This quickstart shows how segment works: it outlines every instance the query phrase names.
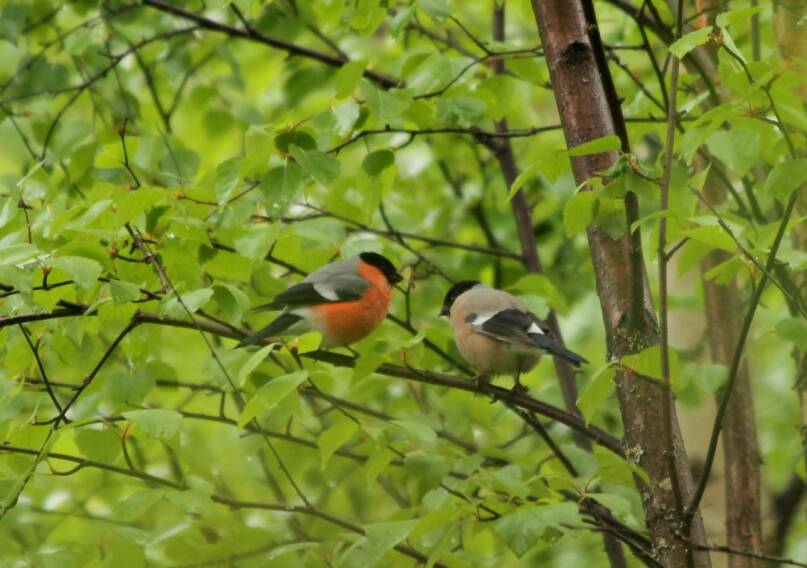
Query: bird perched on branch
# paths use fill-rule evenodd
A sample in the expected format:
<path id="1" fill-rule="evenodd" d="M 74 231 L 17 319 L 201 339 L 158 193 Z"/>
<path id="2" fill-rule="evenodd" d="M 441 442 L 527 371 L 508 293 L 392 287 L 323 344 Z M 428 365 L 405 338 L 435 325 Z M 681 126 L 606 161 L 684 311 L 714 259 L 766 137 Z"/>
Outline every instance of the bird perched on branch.
<path id="1" fill-rule="evenodd" d="M 343 346 L 361 340 L 374 330 L 386 317 L 391 297 L 393 285 L 401 281 L 402 277 L 388 259 L 378 253 L 365 252 L 344 261 L 331 263 L 310 274 L 300 283 L 292 286 L 280 294 L 270 303 L 255 310 L 282 310 L 281 314 L 267 326 L 241 341 L 238 347 L 259 343 L 267 337 L 317 331 L 323 336 L 323 346 Z"/>
<path id="2" fill-rule="evenodd" d="M 550 335 L 547 326 L 518 299 L 506 292 L 488 287 L 476 281 L 463 281 L 454 285 L 446 294 L 441 314 L 450 317 L 457 346 L 464 359 L 480 373 L 477 377 L 478 381 L 485 380 L 492 376 L 506 374 L 515 376 L 515 389 L 522 390 L 520 375 L 534 368 L 544 353 L 567 360 L 575 367 L 587 363 L 586 359 L 567 349 Z"/>

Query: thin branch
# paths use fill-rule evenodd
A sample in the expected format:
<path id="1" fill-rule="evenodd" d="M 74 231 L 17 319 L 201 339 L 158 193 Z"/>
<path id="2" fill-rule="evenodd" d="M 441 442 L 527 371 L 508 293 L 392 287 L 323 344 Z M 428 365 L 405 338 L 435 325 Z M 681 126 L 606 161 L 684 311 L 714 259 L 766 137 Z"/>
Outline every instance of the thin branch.
<path id="1" fill-rule="evenodd" d="M 773 275 L 759 259 L 748 250 L 734 233 L 734 232 L 715 208 L 700 191 L 690 188 L 690 191 L 703 203 L 715 217 L 719 226 L 728 234 L 742 254 L 758 269 L 762 272 L 766 274 L 769 280 L 784 296 L 790 306 L 807 318 L 805 310 L 800 304 L 798 296 L 781 283 Z"/>
<path id="2" fill-rule="evenodd" d="M 105 364 L 113 352 L 124 338 L 134 329 L 138 326 L 140 322 L 136 314 L 130 321 L 118 334 L 107 348 L 98 362 L 74 392 L 72 396 L 56 417 L 42 423 L 53 423 L 55 428 L 59 427 L 60 423 L 65 422 L 70 422 L 67 418 L 67 413 L 84 391 L 93 381 Z"/>
<path id="3" fill-rule="evenodd" d="M 514 406 L 508 405 L 526 424 L 536 432 L 547 445 L 555 456 L 561 463 L 568 473 L 573 477 L 577 477 L 578 473 L 576 469 L 569 459 L 562 450 L 549 435 L 547 431 L 537 418 L 531 413 Z"/>
<path id="4" fill-rule="evenodd" d="M 126 228 L 134 240 L 135 246 L 139 248 L 152 265 L 162 281 L 171 290 L 188 317 L 190 325 L 199 332 L 211 356 L 226 379 L 232 390 L 233 396 L 241 411 L 246 407 L 245 403 L 239 392 L 233 379 L 221 360 L 200 324 L 196 319 L 169 278 L 162 264 L 141 236 L 139 230 L 127 223 Z M 296 481 L 293 477 L 271 441 L 267 436 L 261 436 L 272 453 L 281 470 L 298 496 L 307 507 L 311 504 Z M 253 418 L 250 422 L 259 427 L 257 419 Z"/>
<path id="5" fill-rule="evenodd" d="M 301 506 L 236 500 L 229 497 L 214 493 L 209 497 L 212 502 L 228 506 L 233 510 L 244 509 L 256 509 L 278 511 L 315 517 L 360 535 L 365 535 L 364 529 L 345 520 L 315 508 L 309 505 Z M 177 490 L 187 489 L 184 483 L 179 483 L 143 472 L 66 454 L 51 452 L 48 457 L 78 464 L 77 470 L 89 467 L 103 470 Z M 428 557 L 407 545 L 396 545 L 394 549 L 423 563 L 428 562 Z M 0 444 L 0 451 L 31 455 L 37 455 L 39 451 L 8 444 Z M 438 562 L 433 565 L 445 568 L 445 565 Z"/>
<path id="6" fill-rule="evenodd" d="M 807 568 L 807 563 L 788 558 L 742 550 L 725 545 L 707 545 L 696 543 L 691 543 L 693 547 L 702 550 L 718 552 L 724 553 L 730 556 L 738 556 L 771 562 L 778 565 L 788 565 L 803 568 Z"/>
<path id="7" fill-rule="evenodd" d="M 676 451 L 674 435 L 674 401 L 670 376 L 669 343 L 668 279 L 667 275 L 668 263 L 666 248 L 667 216 L 662 214 L 659 225 L 658 246 L 657 250 L 659 270 L 658 278 L 659 284 L 659 338 L 661 375 L 663 386 L 663 415 L 666 450 L 665 450 L 675 505 L 676 519 L 680 522 L 683 517 L 683 499 L 681 485 L 676 466 L 679 458 Z M 668 120 L 666 131 L 665 150 L 663 160 L 663 175 L 661 187 L 660 210 L 665 213 L 669 208 L 669 193 L 672 176 L 673 154 L 680 60 L 677 56 L 672 58 L 667 115 Z M 674 38 L 680 38 L 683 24 L 684 4 L 683 0 L 678 0 L 676 16 L 677 20 Z M 686 560 L 687 566 L 694 568 L 694 559 L 691 549 L 687 549 Z"/>
<path id="8" fill-rule="evenodd" d="M 479 384 L 466 378 L 446 374 L 385 363 L 374 371 L 379 374 L 457 389 L 484 395 L 491 398 L 511 403 L 521 408 L 532 411 L 557 421 L 574 430 L 581 432 L 592 440 L 620 456 L 625 456 L 619 440 L 605 431 L 593 425 L 587 425 L 583 419 L 547 403 L 535 399 L 525 394 L 516 392 L 488 383 Z M 142 311 L 139 315 L 139 322 L 144 323 L 196 330 L 200 327 L 206 332 L 216 336 L 239 340 L 247 336 L 246 332 L 239 334 L 228 328 L 216 324 L 198 321 L 192 322 L 170 318 L 163 318 Z M 352 368 L 355 364 L 355 358 L 328 351 L 314 351 L 301 356 L 341 367 Z"/>
<path id="9" fill-rule="evenodd" d="M 253 29 L 241 29 L 209 19 L 171 4 L 158 0 L 143 0 L 143 4 L 158 10 L 195 23 L 201 28 L 216 32 L 223 33 L 231 37 L 251 40 L 286 52 L 293 56 L 299 56 L 314 60 L 332 67 L 341 67 L 350 61 L 346 59 L 333 56 L 260 33 Z M 398 81 L 385 75 L 365 68 L 363 76 L 386 89 L 398 86 Z"/>
<path id="10" fill-rule="evenodd" d="M 375 229 L 363 223 L 335 213 L 307 204 L 308 208 L 318 211 L 319 215 L 312 215 L 300 218 L 280 218 L 284 222 L 296 222 L 312 220 L 324 217 L 330 217 L 352 225 L 359 231 L 396 238 L 400 237 L 424 242 L 437 247 L 445 247 L 512 259 L 522 261 L 522 255 L 502 248 L 467 244 L 457 242 L 404 231 Z M 270 221 L 270 218 L 262 216 L 253 216 L 260 219 Z"/>
<path id="11" fill-rule="evenodd" d="M 493 138 L 504 138 L 527 137 L 549 131 L 561 130 L 561 124 L 539 127 L 535 127 L 519 130 L 512 130 L 504 132 L 483 130 L 475 127 L 440 127 L 420 129 L 393 128 L 373 129 L 362 130 L 343 142 L 327 150 L 328 153 L 337 153 L 344 148 L 365 137 L 374 135 L 402 133 L 412 136 L 419 136 L 437 134 L 452 134 L 471 135 L 480 139 Z"/>
<path id="12" fill-rule="evenodd" d="M 795 190 L 791 195 L 787 204 L 783 217 L 776 234 L 762 275 L 752 296 L 748 310 L 743 321 L 729 371 L 722 399 L 713 425 L 706 457 L 701 475 L 694 493 L 685 513 L 684 520 L 684 533 L 688 530 L 702 498 L 711 473 L 720 434 L 730 398 L 737 380 L 742 354 L 748 337 L 755 313 L 767 284 L 768 280 L 768 274 L 776 263 L 776 257 L 791 217 L 795 207 L 799 191 Z"/>
<path id="13" fill-rule="evenodd" d="M 62 408 L 52 389 L 49 379 L 39 354 L 38 346 L 33 343 L 26 328 L 20 323 L 18 325 L 29 347 L 33 354 L 38 367 L 47 392 L 58 412 L 62 413 Z"/>

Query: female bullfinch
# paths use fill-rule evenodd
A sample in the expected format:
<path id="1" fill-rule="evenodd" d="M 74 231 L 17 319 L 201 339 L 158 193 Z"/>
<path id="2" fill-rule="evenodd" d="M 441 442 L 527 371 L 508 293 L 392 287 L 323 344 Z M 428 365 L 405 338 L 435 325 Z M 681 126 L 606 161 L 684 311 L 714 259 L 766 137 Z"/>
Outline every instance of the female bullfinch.
<path id="1" fill-rule="evenodd" d="M 520 374 L 534 368 L 543 353 L 562 358 L 577 366 L 587 362 L 584 358 L 565 348 L 548 334 L 549 330 L 543 322 L 515 297 L 503 291 L 487 287 L 476 281 L 464 281 L 456 284 L 446 294 L 441 313 L 450 317 L 456 344 L 464 359 L 480 373 L 479 379 L 495 375 L 507 374 L 514 375 L 517 389 L 523 389 L 519 383 Z"/>
<path id="2" fill-rule="evenodd" d="M 323 335 L 323 346 L 343 346 L 361 340 L 374 330 L 386 317 L 392 293 L 392 286 L 402 280 L 392 263 L 382 255 L 372 252 L 365 252 L 344 261 L 328 264 L 310 274 L 300 283 L 293 286 L 276 296 L 273 302 L 256 309 L 263 310 L 282 310 L 281 314 L 266 327 L 241 341 L 238 347 L 259 343 L 267 337 L 315 331 Z"/>

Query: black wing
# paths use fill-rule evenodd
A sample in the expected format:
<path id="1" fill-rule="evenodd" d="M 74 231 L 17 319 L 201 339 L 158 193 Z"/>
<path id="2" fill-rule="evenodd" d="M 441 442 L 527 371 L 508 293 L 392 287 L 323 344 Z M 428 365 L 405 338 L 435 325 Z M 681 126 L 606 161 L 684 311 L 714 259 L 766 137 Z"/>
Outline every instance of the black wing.
<path id="1" fill-rule="evenodd" d="M 359 300 L 362 295 L 363 289 L 370 285 L 366 281 L 363 288 L 357 284 L 357 278 L 350 278 L 341 283 L 338 278 L 333 283 L 311 282 L 302 282 L 291 287 L 277 295 L 271 303 L 256 308 L 256 310 L 274 310 L 286 308 L 292 309 L 327 303 L 332 303 Z"/>
<path id="2" fill-rule="evenodd" d="M 553 355 L 564 359 L 577 366 L 587 362 L 584 358 L 569 350 L 564 347 L 547 333 L 549 329 L 534 314 L 513 308 L 499 311 L 489 317 L 473 315 L 469 316 L 468 321 L 478 333 L 524 348 L 538 348 Z"/>

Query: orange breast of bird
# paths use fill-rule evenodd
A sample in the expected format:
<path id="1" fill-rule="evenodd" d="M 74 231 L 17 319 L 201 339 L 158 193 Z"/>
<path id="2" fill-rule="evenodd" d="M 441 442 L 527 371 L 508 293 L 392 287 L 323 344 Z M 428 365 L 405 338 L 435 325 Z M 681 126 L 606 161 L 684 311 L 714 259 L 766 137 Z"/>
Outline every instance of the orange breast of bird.
<path id="1" fill-rule="evenodd" d="M 326 342 L 335 345 L 346 345 L 361 340 L 374 330 L 386 317 L 391 297 L 391 287 L 382 272 L 373 266 L 361 261 L 359 265 L 359 274 L 371 283 L 364 292 L 361 299 L 355 301 L 324 304 L 310 308 L 319 324 Z"/>

